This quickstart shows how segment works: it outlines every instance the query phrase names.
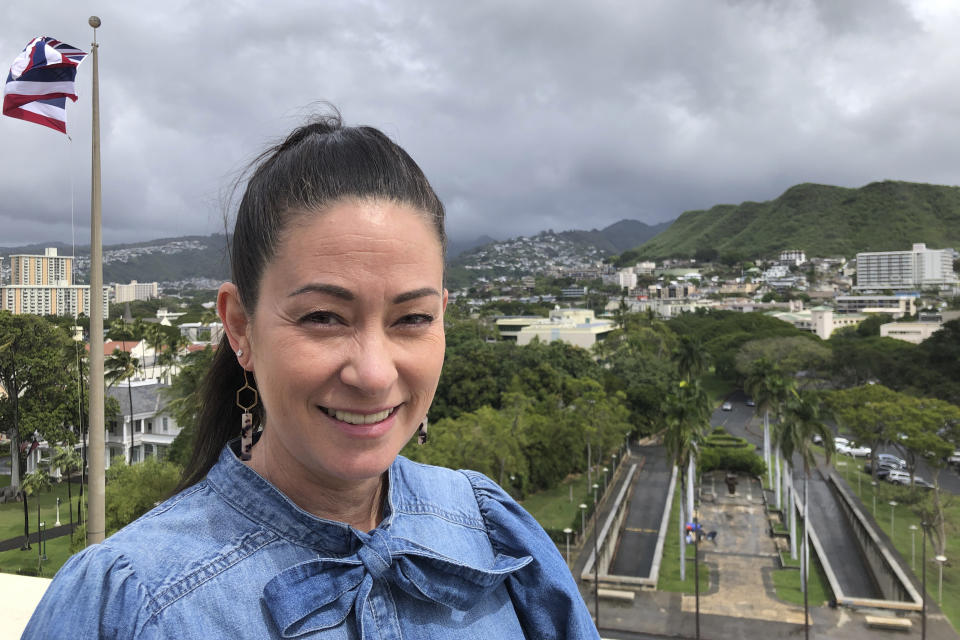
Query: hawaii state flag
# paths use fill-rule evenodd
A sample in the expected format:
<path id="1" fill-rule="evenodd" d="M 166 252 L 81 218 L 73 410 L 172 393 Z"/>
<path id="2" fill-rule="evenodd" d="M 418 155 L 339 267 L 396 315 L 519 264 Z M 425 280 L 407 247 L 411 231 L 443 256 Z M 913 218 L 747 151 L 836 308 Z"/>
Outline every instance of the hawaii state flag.
<path id="1" fill-rule="evenodd" d="M 78 66 L 88 53 L 49 37 L 33 38 L 12 64 L 5 84 L 2 111 L 4 115 L 25 120 L 49 127 L 66 134 L 66 98 L 76 102 L 75 78 Z"/>

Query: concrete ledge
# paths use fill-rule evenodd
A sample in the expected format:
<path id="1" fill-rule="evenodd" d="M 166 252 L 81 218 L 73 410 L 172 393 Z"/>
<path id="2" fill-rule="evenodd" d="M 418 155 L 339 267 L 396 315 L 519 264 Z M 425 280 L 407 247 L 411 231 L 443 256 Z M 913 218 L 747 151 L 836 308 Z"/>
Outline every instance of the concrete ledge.
<path id="1" fill-rule="evenodd" d="M 633 602 L 635 599 L 635 593 L 631 591 L 627 591 L 602 588 L 598 588 L 598 595 L 600 598 L 627 602 Z"/>
<path id="2" fill-rule="evenodd" d="M 871 616 L 869 615 L 865 617 L 866 624 L 870 627 L 903 630 L 910 630 L 912 627 L 912 623 L 909 619 L 889 616 Z"/>

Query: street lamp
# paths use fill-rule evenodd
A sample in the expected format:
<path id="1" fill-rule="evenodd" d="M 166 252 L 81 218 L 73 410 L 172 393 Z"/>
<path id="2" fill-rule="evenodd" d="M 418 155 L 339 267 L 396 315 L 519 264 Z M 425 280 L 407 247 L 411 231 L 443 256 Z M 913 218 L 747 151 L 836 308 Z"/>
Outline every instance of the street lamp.
<path id="1" fill-rule="evenodd" d="M 943 566 L 947 560 L 946 556 L 942 555 L 936 555 L 935 559 L 939 566 L 938 603 L 942 605 L 942 588 Z"/>
<path id="2" fill-rule="evenodd" d="M 604 482 L 603 484 L 604 488 L 604 492 L 605 492 L 607 488 L 608 478 L 609 468 L 605 466 L 604 468 L 603 466 L 604 478 Z"/>
<path id="3" fill-rule="evenodd" d="M 877 482 L 875 481 L 871 481 L 872 488 L 873 494 L 873 515 L 876 519 L 876 502 Z"/>
<path id="4" fill-rule="evenodd" d="M 846 468 L 848 465 L 846 461 L 838 461 L 837 466 L 841 468 L 843 473 L 844 479 L 848 481 L 849 483 L 849 477 L 846 471 L 847 471 Z"/>
<path id="5" fill-rule="evenodd" d="M 926 588 L 926 537 L 928 522 L 921 522 L 922 534 L 922 597 L 921 640 L 926 640 L 926 599 L 927 595 Z"/>
<path id="6" fill-rule="evenodd" d="M 566 539 L 566 557 L 567 563 L 569 566 L 570 552 L 570 534 L 574 531 L 568 527 L 563 529 Z"/>
<path id="7" fill-rule="evenodd" d="M 585 534 L 585 512 L 588 507 L 586 503 L 582 503 L 578 506 L 581 511 L 581 539 Z"/>
<path id="8" fill-rule="evenodd" d="M 595 482 L 592 486 L 593 490 L 594 505 L 597 505 L 599 484 Z"/>
<path id="9" fill-rule="evenodd" d="M 890 505 L 891 523 L 891 531 L 890 536 L 892 540 L 894 533 L 894 509 L 897 505 L 897 502 L 895 500 L 891 500 L 888 504 Z"/>
<path id="10" fill-rule="evenodd" d="M 911 532 L 911 567 L 915 572 L 915 533 L 918 528 L 914 523 L 908 527 Z"/>

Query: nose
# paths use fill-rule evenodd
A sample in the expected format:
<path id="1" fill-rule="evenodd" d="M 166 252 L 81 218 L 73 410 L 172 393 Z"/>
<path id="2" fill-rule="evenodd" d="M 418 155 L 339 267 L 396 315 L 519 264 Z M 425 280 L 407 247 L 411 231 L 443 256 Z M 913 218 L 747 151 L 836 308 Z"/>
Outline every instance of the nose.
<path id="1" fill-rule="evenodd" d="M 340 374 L 342 382 L 369 395 L 374 395 L 389 390 L 397 381 L 398 373 L 390 342 L 382 330 L 368 330 L 357 334 L 352 349 Z"/>

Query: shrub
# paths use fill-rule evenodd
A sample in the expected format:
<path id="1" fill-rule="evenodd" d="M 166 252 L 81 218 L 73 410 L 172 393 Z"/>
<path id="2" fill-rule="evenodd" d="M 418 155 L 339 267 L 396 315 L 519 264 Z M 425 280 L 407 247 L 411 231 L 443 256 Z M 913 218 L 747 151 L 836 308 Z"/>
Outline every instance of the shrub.
<path id="1" fill-rule="evenodd" d="M 722 470 L 745 473 L 758 476 L 766 472 L 766 466 L 762 458 L 751 449 L 741 448 L 726 448 L 707 447 L 702 450 L 698 460 L 698 464 L 700 473 L 717 470 Z"/>

